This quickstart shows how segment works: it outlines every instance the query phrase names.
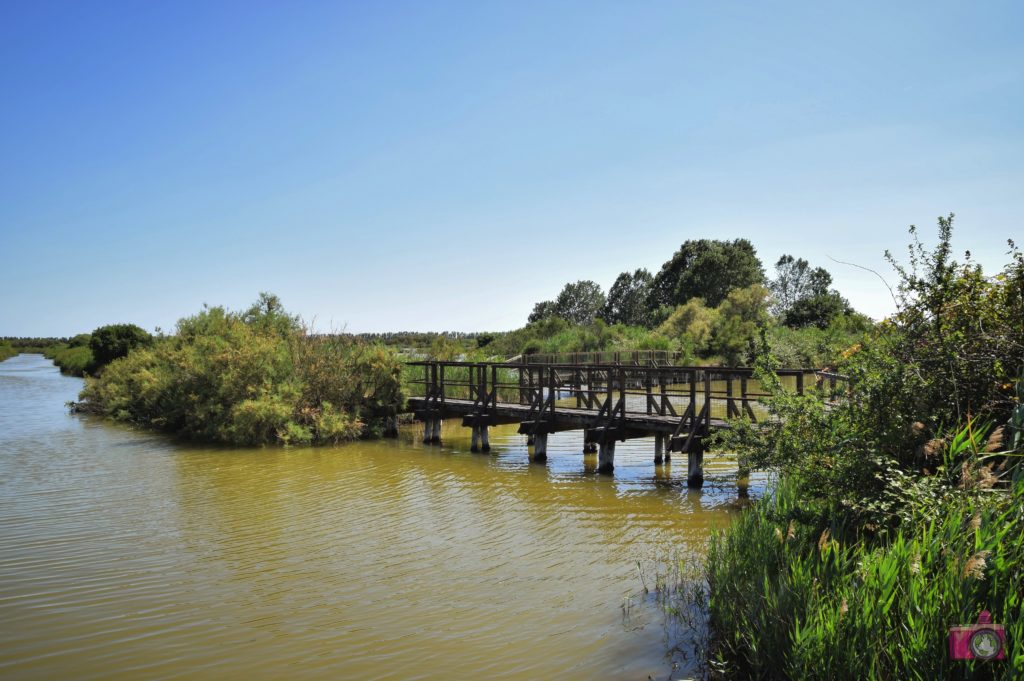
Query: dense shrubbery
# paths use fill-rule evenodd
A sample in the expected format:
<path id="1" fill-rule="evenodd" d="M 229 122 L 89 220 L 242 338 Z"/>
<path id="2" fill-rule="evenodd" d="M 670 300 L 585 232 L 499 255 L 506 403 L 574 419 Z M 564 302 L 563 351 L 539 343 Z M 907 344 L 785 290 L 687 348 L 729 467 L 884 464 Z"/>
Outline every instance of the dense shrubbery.
<path id="1" fill-rule="evenodd" d="M 0 343 L 0 362 L 14 356 L 21 352 L 7 343 Z"/>
<path id="2" fill-rule="evenodd" d="M 150 346 L 153 342 L 152 336 L 146 331 L 134 324 L 117 324 L 100 327 L 93 331 L 88 340 L 88 346 L 92 354 L 93 360 L 90 371 L 98 370 L 116 359 L 126 356 L 133 348 Z"/>
<path id="3" fill-rule="evenodd" d="M 1012 262 L 996 277 L 985 277 L 975 263 L 958 264 L 950 256 L 951 219 L 942 219 L 938 247 L 928 252 L 914 237 L 909 267 L 897 264 L 899 311 L 842 359 L 839 369 L 850 376 L 850 398 L 829 409 L 816 399 L 777 393 L 770 406 L 777 419 L 756 429 L 741 421 L 717 437 L 719 447 L 737 452 L 755 466 L 779 471 L 782 481 L 776 496 L 714 539 L 708 570 L 712 589 L 711 615 L 721 655 L 740 670 L 773 678 L 951 678 L 981 673 L 982 666 L 950 665 L 943 648 L 948 625 L 972 622 L 985 607 L 1012 630 L 1013 663 L 984 667 L 987 678 L 1015 678 L 1024 671 L 1024 633 L 1019 585 L 1024 582 L 1024 490 L 1020 462 L 1024 449 L 1024 257 L 1011 245 Z M 761 358 L 762 384 L 772 385 L 771 361 Z"/>
<path id="4" fill-rule="evenodd" d="M 66 341 L 50 345 L 43 350 L 44 356 L 52 360 L 62 373 L 78 376 L 83 376 L 88 372 L 93 371 L 95 362 L 89 344 L 91 336 L 87 334 L 79 334 Z"/>
<path id="5" fill-rule="evenodd" d="M 237 444 L 292 443 L 333 443 L 381 431 L 386 419 L 394 418 L 401 404 L 401 365 L 394 352 L 347 337 L 318 337 L 305 334 L 298 320 L 285 312 L 275 296 L 263 294 L 259 302 L 243 313 L 235 313 L 216 306 L 179 321 L 176 333 L 147 346 L 137 346 L 126 357 L 112 361 L 99 378 L 89 379 L 81 397 L 80 408 L 125 421 L 201 439 Z"/>

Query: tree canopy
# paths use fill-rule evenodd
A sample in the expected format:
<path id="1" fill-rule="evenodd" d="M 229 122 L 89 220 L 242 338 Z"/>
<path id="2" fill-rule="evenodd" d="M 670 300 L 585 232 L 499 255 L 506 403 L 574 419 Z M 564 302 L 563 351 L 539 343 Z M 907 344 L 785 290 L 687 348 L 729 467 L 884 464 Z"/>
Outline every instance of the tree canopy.
<path id="1" fill-rule="evenodd" d="M 622 324 L 640 326 L 646 326 L 650 324 L 651 314 L 648 304 L 653 278 L 648 270 L 641 268 L 632 273 L 624 272 L 619 275 L 610 289 L 602 316 L 610 324 Z"/>
<path id="2" fill-rule="evenodd" d="M 606 304 L 606 298 L 600 286 L 595 282 L 588 280 L 581 280 L 574 283 L 566 284 L 555 301 L 543 301 L 536 304 L 528 320 L 530 323 L 551 317 L 559 317 L 571 323 L 584 325 L 592 323 L 602 312 Z"/>
<path id="3" fill-rule="evenodd" d="M 765 276 L 763 267 L 751 242 L 746 239 L 737 239 L 730 241 L 702 239 L 686 241 L 654 278 L 652 285 L 650 308 L 663 306 L 674 307 L 684 304 L 692 298 L 701 297 L 709 307 L 717 307 L 732 290 L 765 283 Z"/>
<path id="4" fill-rule="evenodd" d="M 830 288 L 833 276 L 822 267 L 811 268 L 807 260 L 786 254 L 776 262 L 776 277 L 770 285 L 774 300 L 772 311 L 777 315 L 786 326 L 797 328 L 813 325 L 824 329 L 835 316 L 852 313 L 851 305 L 836 291 Z"/>

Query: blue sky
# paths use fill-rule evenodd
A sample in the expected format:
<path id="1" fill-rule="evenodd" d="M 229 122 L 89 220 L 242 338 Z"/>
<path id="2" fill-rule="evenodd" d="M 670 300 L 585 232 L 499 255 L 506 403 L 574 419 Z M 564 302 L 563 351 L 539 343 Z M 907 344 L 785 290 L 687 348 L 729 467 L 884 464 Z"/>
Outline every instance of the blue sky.
<path id="1" fill-rule="evenodd" d="M 588 278 L 608 287 L 621 270 L 656 269 L 688 238 L 750 238 L 769 270 L 781 253 L 793 253 L 832 270 L 838 288 L 860 309 L 878 318 L 892 309 L 888 293 L 874 275 L 829 260 L 851 261 L 889 275 L 882 251 L 903 252 L 911 222 L 931 238 L 938 214 L 957 213 L 956 243 L 992 269 L 1004 264 L 1007 237 L 1024 241 L 1024 6 L 1019 3 L 465 2 L 247 2 L 7 2 L 0 11 L 0 335 L 66 335 L 122 320 L 167 329 L 205 303 L 242 308 L 267 289 L 321 330 L 476 330 L 520 327 L 535 301 L 553 297 L 566 281 Z"/>

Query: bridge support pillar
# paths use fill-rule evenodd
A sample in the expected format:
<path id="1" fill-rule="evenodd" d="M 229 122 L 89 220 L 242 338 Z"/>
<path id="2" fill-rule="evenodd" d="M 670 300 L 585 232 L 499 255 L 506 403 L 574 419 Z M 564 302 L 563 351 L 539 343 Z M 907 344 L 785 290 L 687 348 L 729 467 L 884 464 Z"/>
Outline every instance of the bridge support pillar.
<path id="1" fill-rule="evenodd" d="M 488 426 L 486 425 L 479 426 L 481 443 L 481 451 L 486 453 L 490 451 L 489 437 Z"/>
<path id="2" fill-rule="evenodd" d="M 664 461 L 665 439 L 665 434 L 655 434 L 655 443 L 654 464 L 660 464 Z"/>
<path id="3" fill-rule="evenodd" d="M 598 455 L 598 473 L 611 473 L 614 468 L 614 462 L 615 440 L 600 443 Z"/>
<path id="4" fill-rule="evenodd" d="M 472 434 L 471 437 L 471 446 L 470 450 L 472 453 L 476 453 L 480 451 L 479 445 L 480 435 L 480 426 L 475 425 L 471 427 Z"/>
<path id="5" fill-rule="evenodd" d="M 701 488 L 703 484 L 703 466 L 704 444 L 703 438 L 695 437 L 692 441 L 688 453 L 688 466 L 687 485 L 691 488 Z"/>
<path id="6" fill-rule="evenodd" d="M 437 418 L 432 420 L 432 432 L 430 442 L 433 444 L 440 444 L 441 440 L 441 429 L 443 421 L 439 418 Z"/>
<path id="7" fill-rule="evenodd" d="M 423 421 L 424 427 L 423 444 L 430 444 L 433 433 L 433 419 L 428 418 Z"/>
<path id="8" fill-rule="evenodd" d="M 545 434 L 538 434 L 534 436 L 534 453 L 533 460 L 539 462 L 547 461 L 547 446 L 548 434 L 544 433 Z"/>

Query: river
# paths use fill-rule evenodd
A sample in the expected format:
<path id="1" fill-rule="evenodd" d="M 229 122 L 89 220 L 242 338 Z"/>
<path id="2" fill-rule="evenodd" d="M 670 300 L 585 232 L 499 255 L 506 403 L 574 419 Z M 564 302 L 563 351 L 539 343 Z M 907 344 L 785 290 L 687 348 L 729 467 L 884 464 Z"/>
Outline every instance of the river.
<path id="1" fill-rule="evenodd" d="M 0 363 L 0 677 L 7 679 L 587 679 L 685 678 L 693 662 L 687 632 L 642 591 L 641 570 L 651 587 L 658 564 L 673 555 L 698 556 L 711 529 L 726 522 L 736 503 L 735 462 L 710 458 L 704 491 L 687 491 L 685 461 L 655 468 L 649 439 L 619 444 L 613 477 L 593 473 L 594 455 L 583 459 L 578 433 L 552 435 L 547 464 L 530 464 L 525 443 L 512 426 L 493 429 L 491 454 L 470 454 L 468 430 L 446 423 L 443 447 L 421 445 L 412 427 L 395 439 L 324 448 L 247 449 L 201 446 L 67 412 L 65 403 L 76 398 L 82 380 L 61 375 L 42 355 L 21 355 Z M 755 478 L 752 489 L 756 497 L 764 482 Z"/>

